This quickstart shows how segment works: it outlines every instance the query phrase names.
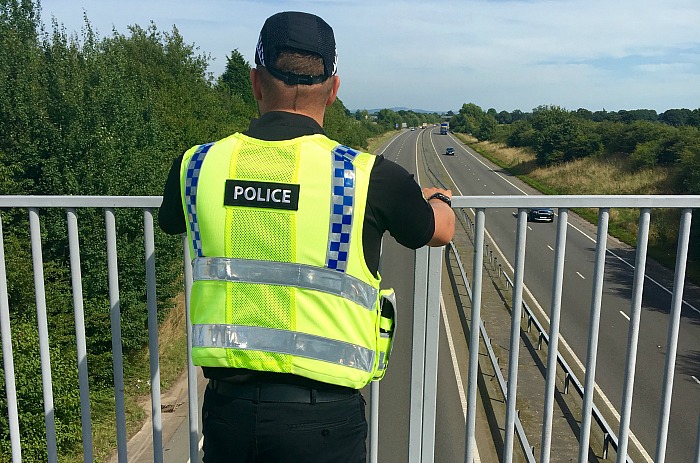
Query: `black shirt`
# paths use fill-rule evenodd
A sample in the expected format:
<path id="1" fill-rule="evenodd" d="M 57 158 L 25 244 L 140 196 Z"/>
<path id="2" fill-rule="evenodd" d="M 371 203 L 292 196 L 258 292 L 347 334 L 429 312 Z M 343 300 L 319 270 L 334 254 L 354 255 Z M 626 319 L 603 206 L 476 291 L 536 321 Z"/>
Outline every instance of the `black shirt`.
<path id="1" fill-rule="evenodd" d="M 403 246 L 413 249 L 426 245 L 433 236 L 435 223 L 432 208 L 423 197 L 421 188 L 415 181 L 413 175 L 397 164 L 379 155 L 375 161 L 370 177 L 363 231 L 363 247 L 368 268 L 376 275 L 378 271 L 382 236 L 386 230 Z M 325 134 L 322 128 L 314 119 L 302 115 L 284 112 L 270 112 L 251 122 L 250 127 L 244 134 L 253 138 L 269 141 L 281 141 L 314 134 Z M 182 155 L 174 160 L 165 185 L 162 204 L 158 216 L 160 229 L 169 234 L 178 234 L 187 232 L 180 188 L 180 173 Z M 204 374 L 207 378 L 234 381 L 260 380 L 270 377 L 276 381 L 306 384 L 317 388 L 321 383 L 294 375 L 260 372 L 242 369 L 203 367 Z"/>

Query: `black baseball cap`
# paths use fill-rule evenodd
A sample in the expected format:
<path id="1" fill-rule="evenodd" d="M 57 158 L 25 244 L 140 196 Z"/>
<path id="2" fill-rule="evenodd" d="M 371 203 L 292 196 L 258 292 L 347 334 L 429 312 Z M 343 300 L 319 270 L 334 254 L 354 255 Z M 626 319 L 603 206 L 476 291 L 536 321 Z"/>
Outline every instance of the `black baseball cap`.
<path id="1" fill-rule="evenodd" d="M 276 78 L 290 85 L 311 85 L 323 82 L 336 73 L 337 57 L 333 29 L 321 18 L 312 14 L 300 12 L 280 12 L 268 18 L 262 27 L 256 49 L 255 58 L 256 64 L 263 66 Z M 324 64 L 324 74 L 316 76 L 304 75 L 279 70 L 273 67 L 279 53 L 288 50 L 312 53 L 321 57 Z"/>

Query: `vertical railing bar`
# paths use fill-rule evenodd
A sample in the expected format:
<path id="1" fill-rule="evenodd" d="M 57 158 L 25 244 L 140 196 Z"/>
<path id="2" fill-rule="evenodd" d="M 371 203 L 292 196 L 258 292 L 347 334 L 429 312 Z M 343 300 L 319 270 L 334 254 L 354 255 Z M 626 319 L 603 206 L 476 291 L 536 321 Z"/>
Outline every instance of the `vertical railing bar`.
<path id="1" fill-rule="evenodd" d="M 76 208 L 66 208 L 69 247 L 72 291 L 73 296 L 77 358 L 79 379 L 79 390 L 81 406 L 81 416 L 83 451 L 83 460 L 87 462 L 94 462 L 93 455 L 91 419 L 88 371 L 84 313 L 84 307 L 79 239 Z"/>
<path id="2" fill-rule="evenodd" d="M 514 286 L 511 311 L 510 347 L 507 384 L 506 415 L 503 456 L 503 463 L 510 463 L 513 457 L 514 429 L 516 413 L 517 387 L 517 382 L 519 358 L 520 329 L 521 323 L 523 282 L 524 278 L 524 267 L 527 225 L 527 209 L 519 208 L 518 213 L 514 278 Z"/>
<path id="3" fill-rule="evenodd" d="M 378 463 L 378 458 L 379 416 L 379 405 L 380 383 L 379 381 L 372 381 L 370 384 L 370 411 L 369 434 L 369 463 Z"/>
<path id="4" fill-rule="evenodd" d="M 585 369 L 584 390 L 582 402 L 582 414 L 580 432 L 578 463 L 588 463 L 591 419 L 595 389 L 595 372 L 597 357 L 598 340 L 603 284 L 609 215 L 609 208 L 601 208 L 599 212 L 597 233 L 591 308 L 590 316 L 586 365 Z"/>
<path id="5" fill-rule="evenodd" d="M 620 423 L 616 463 L 625 463 L 627 456 L 627 451 L 632 408 L 634 381 L 635 374 L 642 300 L 645 276 L 650 214 L 650 208 L 642 208 L 640 215 L 637 241 L 636 260 L 635 265 L 628 338 L 627 360 L 624 375 L 622 403 L 620 413 Z"/>
<path id="6" fill-rule="evenodd" d="M 436 412 L 437 392 L 438 356 L 439 347 L 440 301 L 442 258 L 445 247 L 429 247 L 428 283 L 426 326 L 425 369 L 423 410 L 423 426 L 422 463 L 432 463 L 434 459 Z"/>
<path id="7" fill-rule="evenodd" d="M 498 359 L 495 355 L 491 347 L 491 342 L 486 331 L 485 324 L 482 319 L 479 325 L 479 330 L 486 346 L 488 356 L 495 373 L 499 387 L 505 398 L 507 389 L 506 382 L 498 365 Z M 515 430 L 519 438 L 520 445 L 523 451 L 524 456 L 528 463 L 535 463 L 532 447 L 529 445 L 528 440 L 521 423 L 516 413 Z M 459 265 L 463 281 L 467 283 L 466 276 L 462 267 L 456 249 L 451 247 L 457 256 L 457 261 Z M 471 300 L 471 292 L 470 297 Z"/>
<path id="8" fill-rule="evenodd" d="M 428 266 L 429 254 L 427 246 L 416 250 L 415 255 L 413 316 L 411 384 L 409 422 L 409 463 L 419 463 L 422 455 L 423 411 L 425 352 L 425 336 L 427 308 Z"/>
<path id="9" fill-rule="evenodd" d="M 114 208 L 105 208 L 108 280 L 110 307 L 110 319 L 112 339 L 113 365 L 113 373 L 114 385 L 117 440 L 118 463 L 127 463 L 127 443 L 123 369 L 123 361 L 121 337 L 120 302 L 118 278 L 116 231 Z"/>
<path id="10" fill-rule="evenodd" d="M 682 305 L 683 301 L 684 284 L 689 246 L 689 241 L 692 218 L 692 209 L 683 209 L 681 213 L 674 277 L 673 291 L 667 341 L 665 370 L 657 436 L 657 445 L 655 459 L 655 463 L 664 463 L 665 459 L 673 384 Z"/>
<path id="11" fill-rule="evenodd" d="M 162 423 L 159 355 L 157 301 L 156 290 L 156 274 L 153 211 L 147 208 L 142 211 L 144 215 L 144 243 L 146 274 L 146 281 L 148 316 L 149 359 L 150 371 L 151 406 L 154 463 L 163 463 Z"/>
<path id="12" fill-rule="evenodd" d="M 467 391 L 467 414 L 465 430 L 465 463 L 472 463 L 476 452 L 476 442 L 475 438 L 477 385 L 479 340 L 479 329 L 481 322 L 480 310 L 481 304 L 482 279 L 485 221 L 485 212 L 484 208 L 478 208 L 475 213 L 475 226 L 473 272 L 471 314 L 469 329 L 469 355 Z"/>
<path id="13" fill-rule="evenodd" d="M 2 217 L 0 214 L 0 329 L 2 340 L 2 347 L 5 387 L 8 411 L 8 419 L 12 458 L 12 463 L 22 463 L 17 400 L 16 386 L 9 309 L 9 300 L 7 282 L 7 276 L 5 263 L 4 242 L 2 224 Z"/>
<path id="14" fill-rule="evenodd" d="M 695 457 L 694 455 L 693 463 L 700 463 L 700 418 L 699 416 L 698 423 L 698 428 L 696 438 Z"/>
<path id="15" fill-rule="evenodd" d="M 379 431 L 379 409 L 380 385 L 379 381 L 372 381 L 370 385 L 370 405 L 369 426 L 369 463 L 378 463 Z M 380 258 L 378 268 L 378 270 L 381 274 L 381 265 L 383 254 L 383 247 L 380 243 Z"/>
<path id="16" fill-rule="evenodd" d="M 190 249 L 187 234 L 183 234 L 182 236 L 184 263 L 183 261 L 185 296 L 185 311 L 187 338 L 188 385 L 188 406 L 189 428 L 189 446 L 190 462 L 199 462 L 199 403 L 198 390 L 197 369 L 192 362 L 192 328 L 190 314 L 190 301 L 193 278 Z"/>
<path id="17" fill-rule="evenodd" d="M 558 213 L 557 234 L 555 248 L 555 257 L 549 333 L 548 340 L 548 351 L 546 373 L 545 396 L 543 414 L 542 437 L 541 444 L 540 463 L 549 463 L 551 449 L 552 427 L 554 400 L 558 352 L 558 343 L 563 282 L 568 221 L 568 208 L 559 208 Z"/>
<path id="18" fill-rule="evenodd" d="M 54 406 L 52 384 L 49 340 L 47 315 L 44 280 L 43 263 L 40 224 L 37 208 L 29 208 L 30 234 L 34 279 L 37 319 L 42 380 L 47 446 L 48 462 L 57 462 L 57 448 Z"/>

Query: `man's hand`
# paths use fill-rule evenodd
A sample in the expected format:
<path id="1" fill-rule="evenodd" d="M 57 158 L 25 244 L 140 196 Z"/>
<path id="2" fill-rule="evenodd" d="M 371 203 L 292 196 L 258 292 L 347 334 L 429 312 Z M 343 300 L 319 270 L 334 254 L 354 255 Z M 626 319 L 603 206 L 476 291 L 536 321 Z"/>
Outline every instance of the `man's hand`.
<path id="1" fill-rule="evenodd" d="M 429 203 L 433 210 L 435 222 L 435 229 L 432 239 L 429 241 L 428 246 L 442 246 L 448 244 L 451 240 L 454 234 L 455 224 L 455 216 L 451 207 L 445 202 L 437 198 L 433 198 Z M 426 199 L 431 197 L 434 193 L 440 193 L 452 199 L 452 192 L 448 188 L 447 190 L 433 187 L 423 188 L 423 194 Z"/>

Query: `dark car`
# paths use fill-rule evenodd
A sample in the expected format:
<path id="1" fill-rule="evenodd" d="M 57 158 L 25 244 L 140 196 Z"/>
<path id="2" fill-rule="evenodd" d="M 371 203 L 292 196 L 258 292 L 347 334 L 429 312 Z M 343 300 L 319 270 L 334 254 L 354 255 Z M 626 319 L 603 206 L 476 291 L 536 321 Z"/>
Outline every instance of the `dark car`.
<path id="1" fill-rule="evenodd" d="M 455 153 L 454 148 L 452 147 L 447 147 L 445 151 L 445 155 L 452 155 L 452 157 Z"/>
<path id="2" fill-rule="evenodd" d="M 532 208 L 528 210 L 528 221 L 534 221 L 553 222 L 554 216 L 554 212 L 552 208 Z"/>

